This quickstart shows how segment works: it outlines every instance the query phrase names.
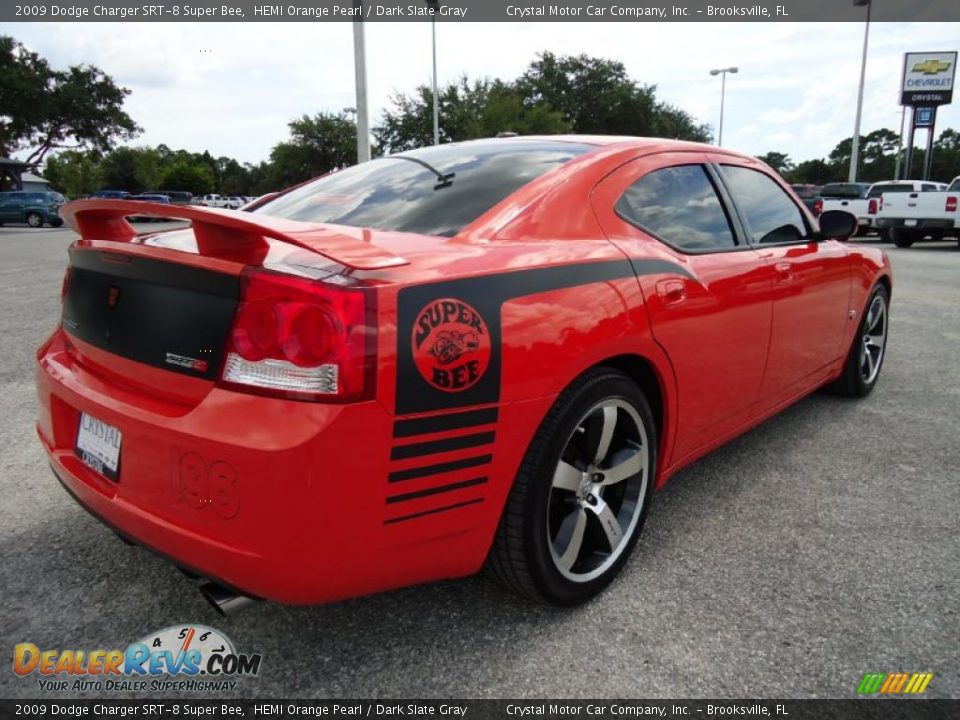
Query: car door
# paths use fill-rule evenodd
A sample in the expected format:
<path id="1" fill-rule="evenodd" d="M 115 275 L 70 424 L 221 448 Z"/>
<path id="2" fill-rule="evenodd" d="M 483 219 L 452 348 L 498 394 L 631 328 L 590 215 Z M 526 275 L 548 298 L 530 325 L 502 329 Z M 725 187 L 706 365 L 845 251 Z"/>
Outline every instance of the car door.
<path id="1" fill-rule="evenodd" d="M 717 162 L 718 173 L 732 198 L 749 241 L 774 271 L 772 321 L 770 351 L 757 408 L 759 414 L 805 392 L 824 379 L 844 350 L 842 345 L 849 314 L 851 272 L 848 253 L 843 243 L 832 240 L 818 241 L 812 223 L 783 185 L 759 164 L 722 155 L 710 158 Z"/>
<path id="2" fill-rule="evenodd" d="M 668 353 L 676 378 L 678 401 L 676 439 L 672 455 L 676 462 L 738 430 L 748 419 L 759 390 L 765 366 L 770 333 L 772 270 L 757 251 L 743 242 L 738 222 L 732 213 L 714 171 L 708 166 L 704 153 L 665 153 L 639 158 L 620 167 L 599 184 L 592 195 L 593 207 L 607 237 L 634 261 L 655 339 Z M 675 268 L 652 274 L 642 272 L 641 263 L 652 258 Z"/>
<path id="3" fill-rule="evenodd" d="M 16 199 L 16 195 L 21 194 L 14 192 L 7 192 L 5 193 L 0 193 L 0 222 L 15 222 L 21 220 L 18 213 L 18 205 Z"/>

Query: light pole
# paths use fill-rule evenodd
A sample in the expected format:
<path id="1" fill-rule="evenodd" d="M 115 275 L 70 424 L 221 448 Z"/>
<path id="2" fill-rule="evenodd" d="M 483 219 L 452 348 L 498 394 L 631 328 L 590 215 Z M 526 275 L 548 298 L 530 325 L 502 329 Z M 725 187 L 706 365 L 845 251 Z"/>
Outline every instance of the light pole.
<path id="1" fill-rule="evenodd" d="M 439 0 L 424 0 L 431 14 L 432 52 L 432 69 L 433 129 L 434 145 L 439 145 L 439 124 L 438 101 L 437 60 L 436 31 L 435 16 L 439 9 Z"/>
<path id="2" fill-rule="evenodd" d="M 848 179 L 850 183 L 856 182 L 859 160 L 859 149 L 860 131 L 866 67 L 871 10 L 872 8 L 871 0 L 853 0 L 853 5 L 858 7 L 866 5 L 867 13 L 863 43 L 861 68 L 854 130 L 852 140 L 850 165 Z"/>
<path id="3" fill-rule="evenodd" d="M 369 126 L 367 96 L 367 84 L 365 58 L 365 44 L 364 25 L 363 21 L 353 21 L 354 54 L 355 70 L 357 137 L 357 155 L 358 163 L 362 163 L 370 160 L 371 155 L 369 133 Z M 354 8 L 358 8 L 358 16 L 362 18 L 362 0 L 354 0 Z"/>
<path id="4" fill-rule="evenodd" d="M 727 73 L 735 74 L 738 73 L 738 68 L 734 66 L 732 67 L 717 69 L 710 69 L 710 76 L 721 75 L 721 105 L 717 144 L 719 147 L 722 143 L 724 113 L 725 93 L 725 79 Z"/>

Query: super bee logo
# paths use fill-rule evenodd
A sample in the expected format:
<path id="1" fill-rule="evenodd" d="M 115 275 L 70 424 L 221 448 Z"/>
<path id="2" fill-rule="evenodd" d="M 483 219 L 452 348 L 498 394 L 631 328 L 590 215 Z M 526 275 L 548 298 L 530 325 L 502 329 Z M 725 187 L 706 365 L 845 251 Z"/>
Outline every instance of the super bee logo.
<path id="1" fill-rule="evenodd" d="M 423 378 L 434 387 L 445 392 L 460 392 L 473 386 L 482 378 L 489 364 L 491 348 L 489 333 L 486 323 L 480 314 L 466 302 L 452 298 L 442 298 L 432 302 L 421 310 L 414 324 L 412 339 L 413 356 L 418 369 Z"/>

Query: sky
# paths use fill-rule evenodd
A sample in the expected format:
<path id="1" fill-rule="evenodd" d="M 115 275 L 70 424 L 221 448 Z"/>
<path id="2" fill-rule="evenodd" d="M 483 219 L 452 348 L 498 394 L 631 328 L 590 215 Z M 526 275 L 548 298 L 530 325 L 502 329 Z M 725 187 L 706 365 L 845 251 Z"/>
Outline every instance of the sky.
<path id="1" fill-rule="evenodd" d="M 658 97 L 676 105 L 716 131 L 720 110 L 720 79 L 709 75 L 710 68 L 737 66 L 740 72 L 727 79 L 723 145 L 745 153 L 785 152 L 795 161 L 823 157 L 853 130 L 864 26 L 859 23 L 437 23 L 437 40 L 440 83 L 462 76 L 511 79 L 522 73 L 538 51 L 549 50 L 557 54 L 587 54 L 621 61 L 634 79 L 657 86 Z M 0 23 L 0 34 L 12 35 L 59 67 L 79 63 L 94 63 L 132 91 L 126 110 L 145 131 L 132 144 L 161 144 L 255 163 L 267 159 L 272 146 L 288 137 L 287 122 L 301 115 L 355 106 L 351 23 L 298 23 Z M 960 23 L 872 23 L 870 33 L 862 133 L 883 127 L 899 130 L 898 87 L 904 51 L 956 50 L 960 44 Z M 368 94 L 373 124 L 396 91 L 408 92 L 431 78 L 430 24 L 377 22 L 366 24 Z M 960 127 L 960 96 L 953 105 L 940 108 L 937 131 Z"/>

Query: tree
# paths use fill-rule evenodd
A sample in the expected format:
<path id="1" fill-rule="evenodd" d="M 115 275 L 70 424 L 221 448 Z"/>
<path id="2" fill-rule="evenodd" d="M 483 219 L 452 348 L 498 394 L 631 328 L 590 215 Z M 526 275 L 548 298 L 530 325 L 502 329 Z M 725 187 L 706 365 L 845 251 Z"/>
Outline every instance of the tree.
<path id="1" fill-rule="evenodd" d="M 216 186 L 213 172 L 208 165 L 202 162 L 179 158 L 175 160 L 164 169 L 161 183 L 164 190 L 172 190 L 187 191 L 197 195 L 204 195 L 212 192 Z"/>
<path id="2" fill-rule="evenodd" d="M 795 167 L 794 164 L 787 154 L 772 151 L 759 156 L 758 159 L 768 165 L 777 172 L 782 175 L 786 175 L 791 170 Z"/>
<path id="3" fill-rule="evenodd" d="M 312 117 L 306 115 L 289 123 L 291 139 L 276 145 L 271 152 L 271 161 L 273 166 L 272 181 L 275 188 L 288 186 L 355 163 L 357 155 L 356 126 L 346 115 L 321 112 Z"/>
<path id="4" fill-rule="evenodd" d="M 527 107 L 521 94 L 512 86 L 499 80 L 481 79 L 472 82 L 464 75 L 457 81 L 439 90 L 438 101 L 439 126 L 441 142 L 451 142 L 494 136 L 499 132 L 510 131 L 520 134 L 551 134 L 569 131 L 570 127 L 561 114 L 545 103 Z M 385 111 L 380 123 L 373 129 L 378 145 L 392 153 L 433 144 L 432 89 L 426 86 L 419 86 L 413 95 L 395 94 L 392 98 L 393 108 Z"/>
<path id="5" fill-rule="evenodd" d="M 100 189 L 101 181 L 100 155 L 95 151 L 86 153 L 72 150 L 68 150 L 49 157 L 44 163 L 43 174 L 46 179 L 50 181 L 53 188 L 72 198 L 85 197 Z"/>
<path id="6" fill-rule="evenodd" d="M 542 103 L 560 111 L 576 133 L 591 134 L 617 134 L 659 136 L 706 142 L 711 138 L 706 126 L 697 124 L 686 112 L 655 99 L 655 85 L 642 85 L 629 77 L 621 62 L 584 55 L 558 57 L 548 51 L 539 54 L 515 84 L 529 106 Z"/>
<path id="7" fill-rule="evenodd" d="M 836 169 L 822 159 L 814 159 L 801 162 L 784 176 L 791 183 L 822 185 L 829 182 L 839 181 L 845 176 L 837 174 Z"/>
<path id="8" fill-rule="evenodd" d="M 7 154 L 19 149 L 32 148 L 26 162 L 41 163 L 49 151 L 56 148 L 110 150 L 118 140 L 133 138 L 141 130 L 123 109 L 123 103 L 131 91 L 115 84 L 112 78 L 93 65 L 74 65 L 63 71 L 53 70 L 47 62 L 10 37 L 0 35 L 0 109 L 0 152 Z"/>
<path id="9" fill-rule="evenodd" d="M 105 156 L 102 161 L 100 167 L 102 181 L 106 189 L 123 190 L 133 193 L 139 193 L 148 189 L 140 179 L 138 175 L 138 154 L 135 149 L 127 147 L 119 147 Z"/>

